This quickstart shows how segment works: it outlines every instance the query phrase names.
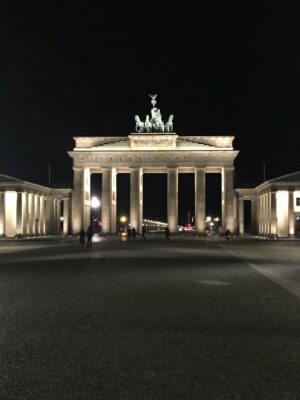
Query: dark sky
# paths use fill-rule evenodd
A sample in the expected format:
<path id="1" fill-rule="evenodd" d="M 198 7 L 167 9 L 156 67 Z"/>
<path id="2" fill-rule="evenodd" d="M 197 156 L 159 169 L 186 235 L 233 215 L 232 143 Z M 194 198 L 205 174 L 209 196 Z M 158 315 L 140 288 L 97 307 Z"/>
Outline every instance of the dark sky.
<path id="1" fill-rule="evenodd" d="M 73 135 L 124 136 L 134 130 L 133 114 L 145 115 L 150 107 L 148 93 L 159 93 L 158 105 L 164 115 L 175 113 L 174 128 L 178 134 L 235 134 L 235 147 L 241 151 L 236 162 L 237 182 L 260 182 L 262 178 L 262 166 L 265 161 L 267 178 L 299 170 L 300 120 L 300 37 L 297 11 L 284 3 L 277 9 L 273 1 L 205 2 L 99 1 L 97 6 L 87 2 L 77 3 L 73 1 L 47 2 L 1 1 L 0 6 L 0 130 L 1 134 L 0 172 L 40 183 L 48 181 L 48 163 L 52 165 L 53 180 L 57 182 L 72 182 L 71 161 L 65 152 L 73 147 Z"/>

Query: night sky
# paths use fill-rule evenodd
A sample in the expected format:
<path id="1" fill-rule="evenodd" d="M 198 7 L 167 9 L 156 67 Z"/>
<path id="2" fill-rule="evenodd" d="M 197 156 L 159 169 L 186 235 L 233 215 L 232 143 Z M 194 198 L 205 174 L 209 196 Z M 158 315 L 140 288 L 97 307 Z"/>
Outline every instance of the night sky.
<path id="1" fill-rule="evenodd" d="M 73 148 L 73 136 L 125 136 L 134 130 L 134 114 L 144 116 L 152 107 L 147 93 L 158 93 L 158 105 L 165 119 L 169 113 L 175 114 L 174 129 L 180 135 L 232 134 L 236 136 L 234 144 L 240 153 L 236 161 L 236 185 L 262 181 L 265 161 L 267 179 L 299 170 L 300 121 L 300 36 L 297 10 L 283 6 L 277 9 L 272 1 L 203 3 L 199 2 L 111 1 L 99 1 L 97 6 L 84 2 L 80 4 L 73 1 L 41 2 L 2 1 L 0 5 L 0 40 L 1 46 L 0 69 L 0 172 L 38 183 L 48 184 L 48 163 L 52 164 L 52 182 L 72 184 L 72 163 L 65 151 Z"/>

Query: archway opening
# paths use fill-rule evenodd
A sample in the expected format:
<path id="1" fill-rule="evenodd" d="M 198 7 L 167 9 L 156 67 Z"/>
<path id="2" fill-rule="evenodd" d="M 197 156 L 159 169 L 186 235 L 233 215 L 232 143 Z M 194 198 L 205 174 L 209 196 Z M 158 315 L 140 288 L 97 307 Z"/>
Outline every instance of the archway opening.
<path id="1" fill-rule="evenodd" d="M 206 191 L 205 189 L 206 196 L 205 194 L 206 212 L 206 226 L 215 231 L 218 232 L 222 224 L 222 210 L 221 187 L 221 173 L 206 173 L 205 178 L 206 181 L 205 185 Z"/>
<path id="2" fill-rule="evenodd" d="M 117 233 L 122 229 L 127 226 L 130 220 L 130 173 L 118 173 L 117 178 Z"/>
<path id="3" fill-rule="evenodd" d="M 180 226 L 193 225 L 195 224 L 195 175 L 191 173 L 179 173 L 178 176 L 178 223 Z"/>
<path id="4" fill-rule="evenodd" d="M 94 173 L 92 174 L 91 175 L 91 187 L 90 194 L 91 204 L 90 211 L 91 225 L 94 232 L 96 234 L 101 232 L 101 218 L 102 196 L 102 174 Z M 95 198 L 99 200 L 99 204 L 96 202 L 91 203 L 93 198 Z"/>
<path id="5" fill-rule="evenodd" d="M 251 211 L 251 200 L 245 200 L 244 203 L 244 232 L 249 234 L 252 232 L 251 219 L 252 216 Z"/>
<path id="6" fill-rule="evenodd" d="M 160 173 L 156 174 L 150 173 L 145 173 L 143 176 L 143 218 L 155 221 L 167 222 L 167 174 Z"/>

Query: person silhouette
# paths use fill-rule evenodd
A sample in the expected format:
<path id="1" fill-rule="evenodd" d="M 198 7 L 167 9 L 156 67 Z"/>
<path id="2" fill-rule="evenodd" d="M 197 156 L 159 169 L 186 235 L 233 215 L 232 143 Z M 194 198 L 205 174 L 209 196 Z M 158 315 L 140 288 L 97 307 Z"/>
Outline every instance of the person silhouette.
<path id="1" fill-rule="evenodd" d="M 84 247 L 85 241 L 85 235 L 86 235 L 84 230 L 82 227 L 79 234 L 79 242 L 81 245 L 81 247 Z"/>
<path id="2" fill-rule="evenodd" d="M 168 225 L 165 229 L 166 240 L 169 240 L 169 237 L 170 231 L 168 227 Z"/>
<path id="3" fill-rule="evenodd" d="M 132 228 L 132 235 L 133 241 L 136 237 L 136 230 L 133 226 Z"/>
<path id="4" fill-rule="evenodd" d="M 143 224 L 142 231 L 142 237 L 141 238 L 142 240 L 146 240 L 146 235 L 145 237 L 146 231 L 146 229 L 144 225 Z"/>
<path id="5" fill-rule="evenodd" d="M 90 248 L 92 247 L 92 243 L 93 231 L 90 225 L 87 230 L 86 237 L 87 235 L 87 240 L 86 247 L 90 247 Z"/>

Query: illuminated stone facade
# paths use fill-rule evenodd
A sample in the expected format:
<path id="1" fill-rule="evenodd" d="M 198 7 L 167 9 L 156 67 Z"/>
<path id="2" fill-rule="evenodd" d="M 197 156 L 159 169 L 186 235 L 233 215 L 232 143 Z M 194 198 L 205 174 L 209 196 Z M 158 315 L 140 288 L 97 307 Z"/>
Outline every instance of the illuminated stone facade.
<path id="1" fill-rule="evenodd" d="M 34 236 L 58 234 L 67 234 L 70 232 L 71 210 L 71 189 L 53 189 L 21 180 L 5 175 L 0 174 L 0 236 L 8 237 L 23 236 Z"/>
<path id="2" fill-rule="evenodd" d="M 236 189 L 237 198 L 238 230 L 240 234 L 244 235 L 244 200 L 251 200 L 251 216 L 252 220 L 251 225 L 251 229 L 252 233 L 262 236 L 279 237 L 289 237 L 300 236 L 300 172 L 297 172 L 270 180 L 265 182 L 253 189 Z"/>
<path id="3" fill-rule="evenodd" d="M 102 232 L 107 233 L 116 233 L 116 208 L 117 204 L 116 187 L 116 178 L 119 173 L 130 173 L 130 223 L 139 233 L 142 227 L 143 213 L 143 175 L 149 173 L 166 173 L 168 185 L 167 189 L 168 211 L 167 221 L 171 232 L 176 232 L 178 217 L 178 173 L 195 173 L 195 216 L 197 232 L 202 233 L 205 227 L 205 173 L 220 173 L 222 177 L 222 228 L 234 231 L 236 224 L 233 184 L 234 161 L 238 153 L 233 147 L 234 136 L 180 136 L 175 133 L 134 133 L 126 137 L 75 137 L 75 148 L 68 153 L 73 160 L 74 180 L 72 207 L 72 229 L 73 233 L 79 232 L 82 226 L 85 230 L 90 223 L 90 174 L 102 174 Z"/>

